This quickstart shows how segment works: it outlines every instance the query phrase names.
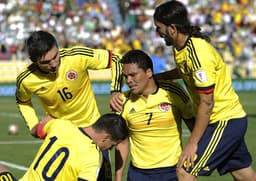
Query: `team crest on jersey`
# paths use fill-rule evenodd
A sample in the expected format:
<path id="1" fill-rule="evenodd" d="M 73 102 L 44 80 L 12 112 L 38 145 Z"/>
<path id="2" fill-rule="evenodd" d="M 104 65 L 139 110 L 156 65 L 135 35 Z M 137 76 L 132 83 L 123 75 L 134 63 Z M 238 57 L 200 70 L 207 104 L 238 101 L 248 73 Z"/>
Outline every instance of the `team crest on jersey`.
<path id="1" fill-rule="evenodd" d="M 71 70 L 67 72 L 66 75 L 67 80 L 73 81 L 77 79 L 77 72 L 72 70 Z"/>
<path id="2" fill-rule="evenodd" d="M 165 102 L 161 103 L 160 102 L 159 107 L 160 111 L 165 112 L 169 111 L 171 106 L 169 103 Z"/>

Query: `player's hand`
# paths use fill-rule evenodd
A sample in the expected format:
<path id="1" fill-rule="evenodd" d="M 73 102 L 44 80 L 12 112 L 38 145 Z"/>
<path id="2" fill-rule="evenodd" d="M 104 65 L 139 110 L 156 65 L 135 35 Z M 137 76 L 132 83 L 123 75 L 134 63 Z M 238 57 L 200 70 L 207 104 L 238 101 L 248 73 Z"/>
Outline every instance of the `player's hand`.
<path id="1" fill-rule="evenodd" d="M 110 99 L 110 107 L 112 111 L 117 112 L 121 112 L 122 110 L 123 100 L 121 96 L 121 93 L 117 92 L 115 92 L 111 94 Z"/>
<path id="2" fill-rule="evenodd" d="M 44 125 L 49 121 L 53 119 L 54 119 L 54 117 L 50 115 L 47 115 L 43 117 L 39 123 L 32 128 L 30 132 L 32 136 L 37 137 L 35 138 L 39 138 L 38 135 L 37 129 L 39 125 Z"/>
<path id="3" fill-rule="evenodd" d="M 197 145 L 196 143 L 188 142 L 188 143 L 182 152 L 182 154 L 180 156 L 177 166 L 178 168 L 182 168 L 183 164 L 185 166 L 187 171 L 189 171 L 190 167 L 192 167 L 193 169 L 194 165 L 195 156 L 197 149 Z"/>

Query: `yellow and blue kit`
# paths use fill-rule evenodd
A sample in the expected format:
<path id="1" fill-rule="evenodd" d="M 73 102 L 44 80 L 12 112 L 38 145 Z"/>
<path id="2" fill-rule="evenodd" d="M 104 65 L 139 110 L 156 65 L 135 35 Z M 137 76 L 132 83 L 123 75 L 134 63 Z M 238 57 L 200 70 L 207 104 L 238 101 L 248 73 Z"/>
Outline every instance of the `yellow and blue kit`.
<path id="1" fill-rule="evenodd" d="M 184 90 L 176 83 L 173 82 L 168 84 L 160 83 L 165 86 L 160 86 L 154 94 L 150 94 L 147 98 L 141 95 L 133 94 L 129 91 L 123 93 L 124 102 L 123 106 L 123 110 L 121 114 L 127 122 L 128 127 L 130 131 L 130 135 L 129 139 L 130 145 L 131 161 L 132 165 L 129 169 L 128 177 L 132 177 L 133 173 L 132 171 L 135 167 L 143 172 L 150 171 L 147 175 L 154 174 L 156 170 L 160 169 L 160 173 L 167 168 L 167 172 L 169 172 L 168 168 L 175 167 L 177 163 L 182 150 L 181 141 L 181 123 L 182 119 L 190 119 L 194 117 L 191 102 Z M 174 168 L 173 170 L 174 177 L 176 178 L 176 173 Z M 138 174 L 134 177 L 138 178 Z M 160 179 L 162 178 L 163 174 Z"/>
<path id="2" fill-rule="evenodd" d="M 102 157 L 101 152 L 97 146 L 93 142 L 91 138 L 81 129 L 73 125 L 69 120 L 53 119 L 48 122 L 44 125 L 43 130 L 46 134 L 46 136 L 37 154 L 25 175 L 19 181 L 36 180 L 49 180 L 60 181 L 67 180 L 71 181 L 84 180 L 92 180 L 96 181 L 98 176 L 102 161 Z"/>
<path id="3" fill-rule="evenodd" d="M 121 64 L 119 61 L 121 56 L 110 51 L 99 49 L 93 49 L 85 47 L 76 46 L 71 48 L 64 48 L 59 50 L 60 56 L 60 65 L 57 74 L 46 74 L 40 71 L 36 65 L 32 64 L 18 75 L 16 83 L 17 84 L 16 97 L 19 109 L 26 123 L 30 130 L 39 122 L 31 100 L 33 94 L 38 97 L 46 113 L 56 118 L 71 120 L 75 125 L 84 127 L 92 125 L 96 121 L 100 114 L 95 100 L 93 90 L 91 86 L 88 71 L 89 69 L 94 70 L 111 68 L 112 76 L 111 90 L 121 90 L 120 80 L 121 76 Z"/>
<path id="4" fill-rule="evenodd" d="M 183 48 L 179 50 L 174 48 L 175 63 L 182 77 L 194 104 L 196 105 L 195 109 L 196 113 L 200 101 L 199 94 L 204 94 L 213 93 L 214 105 L 208 126 L 198 144 L 198 148 L 194 167 L 189 172 L 193 175 L 210 175 L 214 169 L 218 169 L 219 173 L 223 174 L 236 169 L 244 168 L 250 165 L 252 161 L 244 140 L 244 136 L 247 128 L 247 118 L 239 99 L 232 86 L 232 82 L 230 74 L 224 62 L 219 54 L 212 45 L 202 38 L 190 37 Z"/>

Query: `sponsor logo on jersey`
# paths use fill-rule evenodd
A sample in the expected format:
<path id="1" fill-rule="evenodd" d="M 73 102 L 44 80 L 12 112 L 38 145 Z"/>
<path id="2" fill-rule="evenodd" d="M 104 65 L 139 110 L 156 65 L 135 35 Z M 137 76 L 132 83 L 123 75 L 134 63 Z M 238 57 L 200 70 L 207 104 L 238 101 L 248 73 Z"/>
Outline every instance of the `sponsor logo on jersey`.
<path id="1" fill-rule="evenodd" d="M 210 168 L 207 166 L 206 166 L 202 169 L 205 171 L 210 171 Z"/>
<path id="2" fill-rule="evenodd" d="M 77 79 L 77 72 L 73 70 L 71 70 L 67 72 L 66 75 L 67 80 L 73 81 Z"/>
<path id="3" fill-rule="evenodd" d="M 159 107 L 160 111 L 165 112 L 169 111 L 171 106 L 169 103 L 165 102 L 161 103 L 160 102 Z"/>
<path id="4" fill-rule="evenodd" d="M 132 108 L 129 112 L 129 114 L 134 113 L 136 112 L 134 108 Z"/>

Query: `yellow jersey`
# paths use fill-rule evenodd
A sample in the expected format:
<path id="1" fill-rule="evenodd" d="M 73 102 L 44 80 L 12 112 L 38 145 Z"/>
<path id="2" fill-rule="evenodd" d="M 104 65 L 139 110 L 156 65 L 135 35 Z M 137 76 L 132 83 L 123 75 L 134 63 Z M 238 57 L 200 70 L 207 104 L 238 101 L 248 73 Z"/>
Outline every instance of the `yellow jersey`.
<path id="1" fill-rule="evenodd" d="M 181 143 L 181 119 L 190 119 L 194 117 L 191 102 L 185 91 L 178 84 L 173 82 L 159 87 L 155 93 L 148 96 L 147 99 L 141 95 L 135 95 L 128 91 L 122 94 L 124 101 L 123 110 L 121 114 L 127 122 L 128 127 L 130 131 L 130 135 L 129 139 L 130 145 L 131 160 L 133 165 L 138 168 L 145 169 L 167 167 L 176 165 L 182 150 Z"/>
<path id="2" fill-rule="evenodd" d="M 30 130 L 39 122 L 31 100 L 32 95 L 36 95 L 39 99 L 46 113 L 56 118 L 71 120 L 76 126 L 86 127 L 91 125 L 96 121 L 100 114 L 98 109 L 89 77 L 88 70 L 90 69 L 94 70 L 111 68 L 112 74 L 111 90 L 121 90 L 120 80 L 122 76 L 121 74 L 122 66 L 119 60 L 120 60 L 121 56 L 110 51 L 99 49 L 94 49 L 76 46 L 71 48 L 64 48 L 59 50 L 60 54 L 60 64 L 59 69 L 56 75 L 42 73 L 35 64 L 32 64 L 17 76 L 16 87 L 16 98 L 19 109 L 26 123 Z"/>
<path id="3" fill-rule="evenodd" d="M 245 113 L 239 100 L 238 96 L 235 92 L 232 86 L 232 80 L 229 72 L 224 62 L 221 57 L 212 45 L 203 39 L 200 38 L 190 37 L 187 41 L 183 49 L 179 50 L 174 48 L 174 52 L 175 60 L 177 68 L 182 76 L 185 84 L 190 95 L 193 101 L 197 108 L 199 104 L 199 94 L 204 93 L 213 93 L 214 99 L 214 105 L 212 113 L 210 119 L 210 123 L 214 123 L 218 121 L 227 120 L 234 118 L 237 118 L 245 116 Z"/>
<path id="4" fill-rule="evenodd" d="M 98 175 L 102 161 L 102 157 L 101 153 L 99 149 L 93 142 L 87 134 L 81 129 L 75 126 L 68 120 L 53 119 L 44 125 L 44 131 L 47 135 L 44 140 L 37 154 L 29 168 L 25 174 L 19 181 L 38 181 L 42 180 L 67 181 L 77 181 L 78 178 L 86 180 L 95 181 L 97 180 Z"/>

